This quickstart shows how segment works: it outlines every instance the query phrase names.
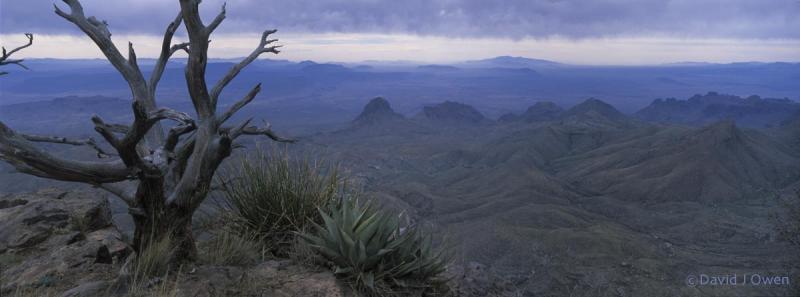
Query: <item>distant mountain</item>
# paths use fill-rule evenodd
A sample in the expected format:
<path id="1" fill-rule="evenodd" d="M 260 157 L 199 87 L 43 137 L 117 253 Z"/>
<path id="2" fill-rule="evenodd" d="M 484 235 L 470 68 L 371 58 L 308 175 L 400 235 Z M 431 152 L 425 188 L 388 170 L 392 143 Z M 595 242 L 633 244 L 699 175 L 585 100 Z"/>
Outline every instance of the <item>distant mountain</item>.
<path id="1" fill-rule="evenodd" d="M 587 123 L 594 124 L 608 125 L 615 126 L 626 125 L 630 123 L 631 119 L 611 105 L 601 100 L 593 98 L 591 98 L 570 108 L 561 114 L 562 121 L 585 124 Z"/>
<path id="2" fill-rule="evenodd" d="M 367 104 L 357 118 L 352 121 L 355 126 L 360 126 L 373 125 L 383 123 L 392 122 L 405 119 L 402 115 L 394 111 L 387 100 L 381 97 L 376 97 Z"/>
<path id="3" fill-rule="evenodd" d="M 521 121 L 530 123 L 531 122 L 535 122 L 548 121 L 557 119 L 564 110 L 553 102 L 546 101 L 542 102 L 538 102 L 527 109 L 524 113 L 519 115 L 511 113 L 502 116 L 497 120 L 500 122 L 514 122 Z"/>
<path id="4" fill-rule="evenodd" d="M 787 120 L 800 111 L 800 103 L 787 99 L 778 99 L 762 98 L 758 96 L 752 96 L 745 98 L 713 92 L 709 92 L 705 95 L 696 95 L 686 100 L 678 100 L 673 98 L 665 99 L 657 99 L 648 106 L 635 113 L 635 116 L 643 120 L 656 122 L 701 125 L 726 119 L 732 119 L 742 126 L 759 128 L 775 126 Z"/>
<path id="5" fill-rule="evenodd" d="M 477 124 L 487 120 L 484 116 L 472 106 L 457 102 L 450 101 L 446 101 L 442 103 L 430 106 L 425 106 L 421 112 L 414 118 L 439 123 L 462 123 Z"/>
<path id="6" fill-rule="evenodd" d="M 301 71 L 305 72 L 318 73 L 334 73 L 351 72 L 352 70 L 345 66 L 337 64 L 329 63 L 317 63 L 310 61 L 303 61 L 297 65 L 301 67 Z"/>
<path id="7" fill-rule="evenodd" d="M 507 158 L 517 158 L 540 168 L 548 168 L 553 160 L 570 155 L 581 154 L 621 140 L 649 134 L 648 129 L 650 125 L 632 120 L 606 103 L 596 99 L 590 99 L 565 111 L 562 110 L 556 114 L 548 113 L 546 117 L 553 120 L 537 121 L 530 125 L 510 125 L 521 129 L 501 138 L 488 146 L 487 150 L 499 160 L 503 160 Z M 556 111 L 551 104 L 541 103 L 537 109 L 535 105 L 528 110 L 543 110 L 547 107 Z M 512 120 L 523 121 L 524 116 L 518 116 Z M 509 116 L 504 118 L 509 121 Z"/>
<path id="8" fill-rule="evenodd" d="M 563 66 L 563 64 L 551 61 L 539 59 L 534 59 L 522 57 L 503 56 L 499 56 L 494 58 L 479 60 L 467 61 L 456 65 L 467 67 L 494 68 L 529 68 L 552 67 Z"/>
<path id="9" fill-rule="evenodd" d="M 619 199 L 651 202 L 688 201 L 707 203 L 742 201 L 764 195 L 763 189 L 781 188 L 800 178 L 800 158 L 786 146 L 754 130 L 746 131 L 739 129 L 733 121 L 729 120 L 698 128 L 676 127 L 657 129 L 646 135 L 613 143 L 592 151 L 558 160 L 554 164 L 561 176 L 583 188 L 604 194 L 613 195 Z"/>
<path id="10" fill-rule="evenodd" d="M 25 132 L 38 133 L 71 135 L 88 133 L 94 134 L 93 126 L 90 119 L 95 114 L 100 115 L 105 121 L 120 123 L 128 122 L 131 116 L 131 101 L 112 97 L 98 96 L 84 97 L 70 96 L 56 98 L 51 100 L 20 103 L 0 106 L 0 119 L 14 129 Z"/>
<path id="11" fill-rule="evenodd" d="M 439 72 L 443 72 L 456 71 L 461 70 L 457 67 L 448 65 L 439 65 L 432 64 L 428 65 L 422 65 L 417 67 L 417 69 L 421 70 Z"/>
<path id="12" fill-rule="evenodd" d="M 734 254 L 738 263 L 753 263 L 745 269 L 760 269 L 783 261 L 773 255 L 783 249 L 771 236 L 772 194 L 800 180 L 800 155 L 782 142 L 752 129 L 741 129 L 731 120 L 704 127 L 688 127 L 684 125 L 656 125 L 631 119 L 603 101 L 591 99 L 559 113 L 554 119 L 523 125 L 450 125 L 446 123 L 464 123 L 477 110 L 453 101 L 429 107 L 405 125 L 386 126 L 383 130 L 363 129 L 314 136 L 312 147 L 323 144 L 339 158 L 353 165 L 353 173 L 363 181 L 367 191 L 389 207 L 397 207 L 422 221 L 431 222 L 438 230 L 451 236 L 466 260 L 485 264 L 514 277 L 531 274 L 532 267 L 549 273 L 517 281 L 536 296 L 567 296 L 563 283 L 593 282 L 596 275 L 605 281 L 624 283 L 630 296 L 672 295 L 682 288 L 678 274 L 688 274 L 704 267 L 729 267 Z M 617 296 L 617 291 L 591 291 L 590 296 Z M 519 116 L 556 106 L 542 103 Z M 633 269 L 647 269 L 647 275 L 631 280 Z M 756 253 L 753 246 L 766 249 Z"/>

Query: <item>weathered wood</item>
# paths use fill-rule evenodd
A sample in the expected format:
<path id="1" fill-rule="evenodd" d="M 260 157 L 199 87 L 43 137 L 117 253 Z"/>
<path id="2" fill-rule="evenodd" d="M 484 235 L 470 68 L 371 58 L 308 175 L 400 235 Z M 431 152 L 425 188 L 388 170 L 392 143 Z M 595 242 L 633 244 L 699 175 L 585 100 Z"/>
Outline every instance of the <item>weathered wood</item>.
<path id="1" fill-rule="evenodd" d="M 11 51 L 7 51 L 5 47 L 2 47 L 2 55 L 0 55 L 0 66 L 14 64 L 18 66 L 27 70 L 28 68 L 23 64 L 24 60 L 22 59 L 9 59 L 13 54 L 19 51 L 32 45 L 33 43 L 33 35 L 30 33 L 25 33 L 25 35 L 28 39 L 28 43 L 13 49 Z M 8 74 L 8 72 L 1 72 L 0 70 L 0 75 Z"/>
<path id="2" fill-rule="evenodd" d="M 29 141 L 34 142 L 41 142 L 48 143 L 63 144 L 77 146 L 88 146 L 95 150 L 98 158 L 106 158 L 116 155 L 108 152 L 107 152 L 99 146 L 94 138 L 80 139 L 75 139 L 57 136 L 52 136 L 29 134 L 24 134 L 20 133 L 19 135 Z"/>
<path id="3" fill-rule="evenodd" d="M 18 171 L 45 178 L 67 181 L 80 182 L 93 184 L 118 182 L 131 179 L 133 170 L 125 165 L 118 159 L 110 160 L 106 162 L 97 162 L 69 160 L 55 156 L 37 147 L 22 135 L 17 133 L 0 121 L 0 158 L 15 167 Z"/>
<path id="4" fill-rule="evenodd" d="M 122 55 L 112 42 L 107 23 L 85 15 L 79 0 L 63 0 L 70 8 L 69 14 L 56 6 L 56 14 L 73 23 L 92 39 L 107 59 L 127 82 L 131 90 L 133 121 L 127 125 L 107 123 L 97 115 L 92 117 L 95 129 L 117 153 L 106 153 L 91 139 L 86 140 L 24 134 L 17 133 L 0 122 L 0 157 L 21 172 L 52 179 L 85 183 L 105 190 L 124 200 L 135 223 L 134 250 L 141 251 L 154 241 L 169 236 L 175 248 L 175 261 L 195 260 L 196 250 L 191 228 L 192 215 L 209 193 L 215 172 L 235 146 L 234 141 L 241 135 L 262 135 L 281 142 L 294 141 L 277 135 L 267 126 L 260 128 L 249 125 L 249 120 L 232 128 L 221 126 L 254 99 L 261 89 L 259 83 L 247 95 L 219 115 L 216 111 L 218 98 L 225 86 L 262 53 L 278 53 L 277 46 L 271 46 L 276 40 L 266 39 L 276 30 L 268 30 L 263 33 L 258 47 L 246 58 L 230 70 L 209 92 L 205 79 L 209 36 L 225 19 L 225 6 L 208 27 L 204 25 L 199 13 L 199 0 L 180 0 L 181 11 L 165 30 L 161 51 L 149 80 L 145 80 L 137 61 L 137 56 L 132 43 L 128 44 L 127 58 Z M 184 76 L 196 116 L 157 106 L 156 89 L 170 57 L 178 50 L 184 50 L 189 54 Z M 105 162 L 87 162 L 67 160 L 56 157 L 34 146 L 33 142 L 47 142 L 89 146 L 112 159 Z M 183 22 L 190 42 L 173 45 L 172 38 Z M 135 192 L 131 193 L 113 183 L 131 181 L 137 182 Z M 165 136 L 160 124 L 164 119 L 177 122 Z"/>

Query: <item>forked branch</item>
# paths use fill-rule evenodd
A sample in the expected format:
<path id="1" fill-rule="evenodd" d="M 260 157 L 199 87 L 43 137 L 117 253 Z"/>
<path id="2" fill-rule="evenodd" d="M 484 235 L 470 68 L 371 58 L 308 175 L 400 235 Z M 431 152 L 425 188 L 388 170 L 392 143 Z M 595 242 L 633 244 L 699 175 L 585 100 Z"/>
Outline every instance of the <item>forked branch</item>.
<path id="1" fill-rule="evenodd" d="M 250 118 L 239 125 L 233 128 L 227 129 L 230 138 L 234 140 L 240 136 L 245 135 L 261 135 L 266 136 L 273 140 L 273 141 L 287 143 L 293 143 L 297 141 L 296 139 L 285 138 L 278 135 L 271 129 L 271 124 L 265 122 L 263 127 L 249 126 Z"/>
<path id="2" fill-rule="evenodd" d="M 188 43 L 184 43 L 172 45 L 172 39 L 176 31 L 179 27 L 182 21 L 182 16 L 180 12 L 173 21 L 168 25 L 163 38 L 161 53 L 155 64 L 154 69 L 150 77 L 150 80 L 148 86 L 149 95 L 154 98 L 157 85 L 161 78 L 170 57 L 177 51 L 181 49 L 188 50 Z"/>
<path id="3" fill-rule="evenodd" d="M 101 183 L 112 183 L 127 180 L 132 177 L 131 170 L 119 160 L 104 162 L 79 161 L 60 158 L 46 152 L 34 146 L 32 142 L 0 122 L 0 158 L 8 162 L 19 171 L 41 177 L 58 180 L 88 183 L 92 184 Z"/>
<path id="4" fill-rule="evenodd" d="M 9 59 L 13 54 L 19 51 L 32 45 L 33 41 L 33 35 L 30 33 L 25 33 L 25 35 L 28 39 L 28 43 L 13 49 L 11 51 L 7 51 L 5 47 L 2 47 L 2 54 L 0 57 L 0 66 L 5 65 L 14 64 L 27 70 L 28 69 L 22 62 L 25 60 L 21 59 Z M 6 72 L 0 72 L 0 76 L 8 73 Z"/>
<path id="5" fill-rule="evenodd" d="M 265 30 L 262 34 L 259 44 L 251 53 L 251 54 L 239 63 L 231 68 L 216 84 L 213 88 L 210 93 L 212 105 L 216 104 L 220 95 L 223 90 L 241 71 L 243 69 L 264 53 L 270 53 L 277 54 L 281 51 L 278 50 L 282 45 L 270 45 L 279 40 L 277 39 L 269 39 L 269 36 L 278 30 Z"/>
<path id="6" fill-rule="evenodd" d="M 135 207 L 136 203 L 134 196 L 126 191 L 124 188 L 111 184 L 94 184 L 93 186 L 104 190 L 114 195 L 122 200 L 130 207 Z"/>
<path id="7" fill-rule="evenodd" d="M 118 70 L 128 83 L 131 89 L 135 99 L 146 96 L 146 85 L 142 75 L 137 66 L 132 66 L 135 62 L 135 53 L 133 53 L 132 46 L 129 46 L 130 62 L 121 54 L 115 45 L 111 40 L 111 34 L 108 28 L 107 22 L 98 20 L 94 16 L 86 18 L 83 8 L 78 0 L 62 0 L 70 7 L 70 12 L 67 13 L 54 4 L 56 14 L 73 23 L 92 39 L 110 63 Z"/>
<path id="8" fill-rule="evenodd" d="M 34 142 L 52 143 L 59 144 L 64 144 L 76 146 L 88 146 L 96 150 L 98 158 L 105 158 L 110 157 L 115 155 L 110 153 L 109 153 L 102 149 L 96 142 L 94 138 L 80 139 L 73 139 L 64 137 L 56 136 L 49 136 L 19 133 L 22 137 L 29 141 Z"/>
<path id="9" fill-rule="evenodd" d="M 225 19 L 226 15 L 226 3 L 223 3 L 220 13 L 216 16 L 214 20 L 210 23 L 206 29 L 208 35 L 209 34 L 210 35 L 222 22 Z"/>
<path id="10" fill-rule="evenodd" d="M 227 121 L 231 117 L 242 108 L 254 100 L 255 96 L 260 92 L 261 88 L 261 84 L 259 83 L 244 97 L 234 104 L 225 112 L 220 116 L 218 117 L 217 121 L 220 125 Z"/>

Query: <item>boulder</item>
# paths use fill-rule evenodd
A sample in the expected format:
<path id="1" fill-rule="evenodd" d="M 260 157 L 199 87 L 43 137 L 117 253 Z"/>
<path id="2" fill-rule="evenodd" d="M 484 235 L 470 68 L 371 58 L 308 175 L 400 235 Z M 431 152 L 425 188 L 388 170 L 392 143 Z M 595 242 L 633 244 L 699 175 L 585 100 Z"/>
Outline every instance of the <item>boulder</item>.
<path id="1" fill-rule="evenodd" d="M 35 287 L 44 285 L 45 280 L 50 286 L 50 283 L 57 283 L 57 285 L 79 283 L 79 280 L 97 272 L 112 274 L 116 272 L 111 264 L 118 263 L 129 253 L 130 249 L 122 240 L 121 234 L 113 228 L 108 228 L 88 233 L 84 239 L 68 244 L 64 241 L 62 246 L 52 245 L 49 249 L 31 256 L 19 263 L 4 270 L 5 276 L 2 289 L 2 293 L 18 287 Z"/>
<path id="2" fill-rule="evenodd" d="M 0 199 L 0 221 L 3 225 L 0 229 L 0 256 L 18 261 L 3 263 L 3 280 L 0 293 L 12 292 L 15 288 L 46 287 L 70 288 L 95 274 L 110 275 L 115 271 L 111 264 L 120 262 L 131 252 L 131 248 L 124 242 L 122 234 L 112 225 L 109 203 L 104 196 L 80 191 L 66 191 L 47 189 L 32 193 L 8 195 Z M 91 288 L 85 286 L 72 292 L 85 292 Z"/>
<path id="3" fill-rule="evenodd" d="M 50 189 L 45 189 L 37 192 L 6 196 L 0 199 L 0 222 L 4 222 L 0 231 L 0 253 L 10 250 L 24 250 L 45 242 L 54 235 L 67 232 L 71 230 L 89 232 L 112 226 L 112 218 L 108 201 L 105 197 L 85 192 Z"/>

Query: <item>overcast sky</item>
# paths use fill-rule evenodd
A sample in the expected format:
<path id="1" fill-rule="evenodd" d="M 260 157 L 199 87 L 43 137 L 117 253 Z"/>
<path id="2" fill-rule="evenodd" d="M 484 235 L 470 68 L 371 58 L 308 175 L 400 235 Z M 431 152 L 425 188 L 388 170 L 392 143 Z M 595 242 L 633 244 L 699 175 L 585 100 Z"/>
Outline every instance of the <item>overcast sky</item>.
<path id="1" fill-rule="evenodd" d="M 280 57 L 291 60 L 354 61 L 375 59 L 384 60 L 413 60 L 429 62 L 446 62 L 503 55 L 527 56 L 581 64 L 650 64 L 685 61 L 731 62 L 740 61 L 800 61 L 800 0 L 520 0 L 498 1 L 476 0 L 297 0 L 277 1 L 231 0 L 227 4 L 228 17 L 213 39 L 211 54 L 217 57 L 244 56 L 257 42 L 259 31 L 270 28 L 280 29 L 277 35 L 286 47 Z M 63 57 L 78 58 L 99 57 L 99 53 L 75 26 L 53 14 L 52 0 L 0 0 L 0 41 L 7 47 L 24 40 L 23 31 L 37 34 L 36 45 L 24 53 L 30 57 Z M 116 43 L 123 44 L 130 39 L 136 45 L 140 56 L 154 56 L 157 52 L 159 36 L 178 11 L 178 0 L 82 0 L 86 13 L 108 21 Z M 208 21 L 218 12 L 222 0 L 204 0 L 200 9 Z"/>

